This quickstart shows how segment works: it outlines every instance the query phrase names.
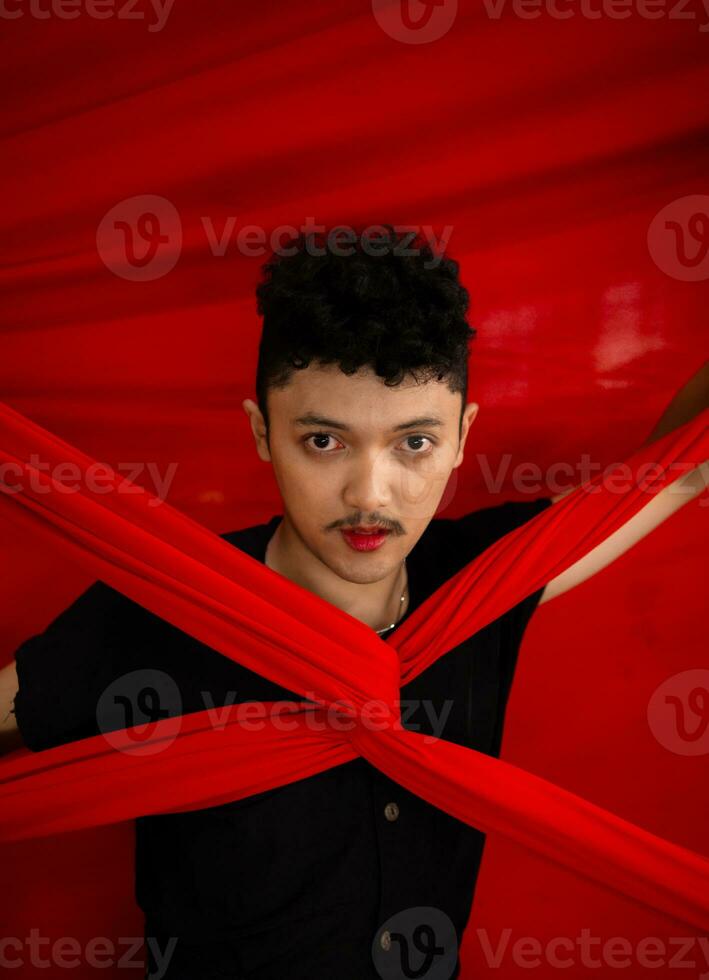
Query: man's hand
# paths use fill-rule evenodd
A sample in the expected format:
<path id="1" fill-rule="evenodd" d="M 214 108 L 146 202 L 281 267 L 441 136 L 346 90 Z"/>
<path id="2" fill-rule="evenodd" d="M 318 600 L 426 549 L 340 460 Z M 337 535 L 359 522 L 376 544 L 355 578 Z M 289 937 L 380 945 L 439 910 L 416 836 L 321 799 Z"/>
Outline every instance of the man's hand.
<path id="1" fill-rule="evenodd" d="M 581 559 L 546 584 L 540 600 L 541 604 L 564 593 L 603 569 L 658 526 L 672 514 L 699 494 L 709 485 L 709 461 L 705 461 L 691 471 L 682 475 L 654 496 L 634 517 Z M 689 421 L 709 405 L 709 362 L 706 362 L 675 396 L 651 433 L 642 445 L 648 445 Z M 574 487 L 552 498 L 553 504 L 578 488 Z"/>
<path id="2" fill-rule="evenodd" d="M 18 689 L 18 681 L 15 660 L 0 670 L 0 755 L 4 754 L 22 746 L 22 741 L 17 725 L 13 708 L 14 699 Z"/>

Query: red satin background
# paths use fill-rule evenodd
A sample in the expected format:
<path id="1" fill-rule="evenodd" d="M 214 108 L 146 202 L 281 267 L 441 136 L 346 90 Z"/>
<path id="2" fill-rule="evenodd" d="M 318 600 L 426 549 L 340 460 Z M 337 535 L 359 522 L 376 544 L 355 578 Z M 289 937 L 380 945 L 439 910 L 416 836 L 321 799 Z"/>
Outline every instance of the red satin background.
<path id="1" fill-rule="evenodd" d="M 471 350 L 471 396 L 482 405 L 465 460 L 446 498 L 445 517 L 521 494 L 509 480 L 492 496 L 474 454 L 485 453 L 492 468 L 509 452 L 514 463 L 578 462 L 583 452 L 604 465 L 625 455 L 646 436 L 667 400 L 702 360 L 707 284 L 678 281 L 657 268 L 647 251 L 647 226 L 670 201 L 704 191 L 708 160 L 706 35 L 691 20 L 488 19 L 479 4 L 464 4 L 448 34 L 435 43 L 406 46 L 383 33 L 366 2 L 241 5 L 178 0 L 162 33 L 149 33 L 143 21 L 23 18 L 3 23 L 2 223 L 0 275 L 4 293 L 0 366 L 3 400 L 100 460 L 179 463 L 168 501 L 219 532 L 263 520 L 281 508 L 271 472 L 257 459 L 239 401 L 252 396 L 258 326 L 253 296 L 261 260 L 229 250 L 223 258 L 212 256 L 199 218 L 209 215 L 218 234 L 231 214 L 242 226 L 379 221 L 454 227 L 448 251 L 460 260 L 479 336 Z M 658 685 L 673 673 L 702 665 L 701 509 L 694 503 L 592 581 L 538 610 L 525 637 L 507 719 L 504 757 L 693 850 L 707 853 L 705 759 L 675 755 L 657 744 L 646 721 L 647 702 Z M 1 848 L 6 900 L 14 883 L 42 873 L 35 893 L 22 886 L 3 929 L 23 937 L 34 926 L 50 937 L 139 936 L 142 922 L 132 899 L 132 838 L 129 824 Z M 508 960 L 503 971 L 487 968 L 475 928 L 520 937 L 577 936 L 583 927 L 604 938 L 677 935 L 673 925 L 493 838 L 489 839 L 464 950 L 464 975 L 528 976 Z M 103 215 L 121 199 L 147 193 L 164 195 L 180 210 L 185 242 L 176 270 L 155 282 L 130 283 L 109 273 L 96 252 L 96 229 Z M 2 523 L 2 664 L 22 640 L 48 623 L 89 581 L 57 552 L 27 548 L 11 525 Z M 556 977 L 549 965 L 534 976 Z"/>

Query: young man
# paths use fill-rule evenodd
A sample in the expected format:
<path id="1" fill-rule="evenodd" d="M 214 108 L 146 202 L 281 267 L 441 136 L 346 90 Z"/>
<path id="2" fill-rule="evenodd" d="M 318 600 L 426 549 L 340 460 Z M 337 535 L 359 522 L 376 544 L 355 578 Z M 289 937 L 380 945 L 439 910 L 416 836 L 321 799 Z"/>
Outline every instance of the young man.
<path id="1" fill-rule="evenodd" d="M 453 520 L 434 517 L 450 475 L 459 466 L 478 405 L 467 402 L 468 298 L 453 260 L 435 258 L 421 242 L 407 255 L 393 229 L 374 246 L 363 234 L 334 245 L 301 238 L 287 256 L 273 257 L 256 292 L 263 322 L 256 381 L 257 401 L 243 401 L 261 460 L 272 464 L 284 511 L 263 524 L 223 535 L 230 543 L 365 623 L 386 639 L 437 588 L 500 537 L 552 504 L 558 497 L 497 504 Z M 413 795 L 361 758 L 303 780 L 218 807 L 136 820 L 136 896 L 145 914 L 152 973 L 172 980 L 221 978 L 339 980 L 410 976 L 428 949 L 431 977 L 459 976 L 458 947 L 469 915 L 486 836 Z M 195 640 L 98 581 L 40 635 L 25 642 L 2 675 L 0 715 L 9 744 L 38 750 L 145 720 L 146 691 L 162 718 L 237 702 L 303 699 Z M 494 755 L 499 753 L 506 707 L 523 632 L 537 604 L 567 590 L 613 560 L 705 485 L 697 470 L 684 494 L 659 493 L 633 520 L 586 557 L 440 659 L 401 689 L 404 726 Z M 706 396 L 688 387 L 653 438 L 690 417 Z M 105 715 L 107 695 L 131 708 L 130 718 Z"/>

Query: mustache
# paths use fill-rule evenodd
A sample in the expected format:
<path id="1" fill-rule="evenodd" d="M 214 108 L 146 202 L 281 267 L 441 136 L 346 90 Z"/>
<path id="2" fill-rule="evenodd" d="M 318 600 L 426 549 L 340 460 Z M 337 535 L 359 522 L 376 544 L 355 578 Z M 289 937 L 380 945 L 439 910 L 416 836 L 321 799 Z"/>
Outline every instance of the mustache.
<path id="1" fill-rule="evenodd" d="M 374 517 L 368 520 L 365 520 L 359 517 L 354 517 L 334 522 L 326 528 L 327 530 L 338 529 L 351 529 L 360 526 L 368 526 L 375 525 L 380 526 L 382 530 L 388 531 L 393 534 L 400 535 L 405 533 L 404 529 L 398 521 L 393 521 L 389 519 L 383 519 Z"/>

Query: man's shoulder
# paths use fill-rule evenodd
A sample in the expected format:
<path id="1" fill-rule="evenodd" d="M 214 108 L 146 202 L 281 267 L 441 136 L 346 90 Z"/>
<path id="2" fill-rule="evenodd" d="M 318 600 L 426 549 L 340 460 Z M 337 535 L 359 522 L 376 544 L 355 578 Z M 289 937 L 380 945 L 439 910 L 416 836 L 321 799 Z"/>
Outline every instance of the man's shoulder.
<path id="1" fill-rule="evenodd" d="M 432 533 L 428 545 L 428 552 L 421 555 L 429 566 L 436 565 L 438 578 L 442 581 L 449 579 L 505 535 L 530 521 L 553 504 L 551 497 L 539 497 L 533 499 L 511 500 L 479 508 L 457 518 L 437 519 L 431 522 Z M 543 586 L 511 608 L 496 621 L 501 627 L 504 622 L 503 642 L 510 655 L 519 647 L 525 628 L 538 603 L 543 591 Z"/>
<path id="2" fill-rule="evenodd" d="M 135 615 L 143 617 L 154 615 L 134 600 L 101 579 L 97 579 L 87 587 L 63 610 L 59 612 L 51 624 L 61 626 L 67 623 L 87 623 L 92 620 L 106 624 L 123 622 L 126 616 Z M 264 556 L 259 552 L 263 551 L 280 515 L 266 522 L 219 534 L 220 537 L 249 554 L 262 560 Z"/>
<path id="3" fill-rule="evenodd" d="M 515 499 L 486 505 L 454 518 L 434 518 L 430 526 L 440 533 L 453 533 L 470 530 L 482 531 L 489 529 L 496 531 L 501 530 L 503 534 L 522 525 L 552 504 L 552 497 L 538 497 L 531 499 Z"/>
<path id="4" fill-rule="evenodd" d="M 274 532 L 278 523 L 282 519 L 282 515 L 273 515 L 268 521 L 225 532 L 218 535 L 223 539 L 253 557 L 263 561 L 265 554 L 265 549 L 268 541 Z"/>
<path id="5" fill-rule="evenodd" d="M 509 532 L 527 523 L 552 504 L 551 497 L 540 497 L 533 499 L 510 500 L 481 507 L 455 518 L 433 518 L 420 541 L 421 549 L 430 560 L 437 560 L 451 566 L 462 566 L 468 563 Z"/>

